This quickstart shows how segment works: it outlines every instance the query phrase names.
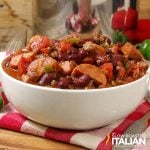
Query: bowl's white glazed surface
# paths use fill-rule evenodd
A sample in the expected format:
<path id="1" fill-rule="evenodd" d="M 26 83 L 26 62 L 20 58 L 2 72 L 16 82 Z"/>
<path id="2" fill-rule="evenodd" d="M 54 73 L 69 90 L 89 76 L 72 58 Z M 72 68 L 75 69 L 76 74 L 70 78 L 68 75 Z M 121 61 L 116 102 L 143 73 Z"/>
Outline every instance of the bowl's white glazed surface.
<path id="1" fill-rule="evenodd" d="M 148 85 L 148 73 L 141 78 L 135 81 L 128 84 L 123 85 L 109 88 L 88 90 L 66 90 L 50 88 L 37 86 L 21 82 L 13 78 L 8 75 L 3 71 L 0 65 L 0 72 L 1 80 L 3 87 L 5 93 L 9 100 L 17 110 L 30 119 L 40 123 L 46 125 L 59 128 L 72 129 L 87 129 L 100 127 L 108 124 L 114 121 L 124 117 L 134 110 L 140 102 L 144 97 L 146 93 Z"/>

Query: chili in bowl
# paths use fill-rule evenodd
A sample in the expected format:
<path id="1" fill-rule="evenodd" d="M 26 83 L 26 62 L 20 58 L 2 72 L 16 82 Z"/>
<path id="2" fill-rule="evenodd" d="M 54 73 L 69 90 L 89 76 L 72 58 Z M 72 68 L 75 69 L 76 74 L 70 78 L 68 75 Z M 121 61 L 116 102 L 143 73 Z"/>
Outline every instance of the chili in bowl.
<path id="1" fill-rule="evenodd" d="M 143 60 L 138 50 L 130 43 L 123 45 L 121 43 L 113 44 L 109 38 L 101 35 L 96 34 L 87 38 L 81 38 L 76 35 L 70 35 L 58 40 L 52 40 L 47 37 L 37 35 L 32 38 L 26 48 L 18 50 L 13 54 L 3 60 L 0 66 L 0 75 L 4 91 L 7 97 L 14 107 L 22 114 L 30 119 L 42 124 L 59 128 L 72 129 L 76 129 L 78 130 L 95 128 L 106 125 L 114 121 L 124 117 L 134 110 L 144 97 L 147 91 L 149 74 L 148 65 Z"/>
<path id="2" fill-rule="evenodd" d="M 111 40 L 103 35 L 95 35 L 86 39 L 79 38 L 79 37 L 74 35 L 65 37 L 59 40 L 52 40 L 45 36 L 42 37 L 37 35 L 32 38 L 29 43 L 25 49 L 19 49 L 7 59 L 3 65 L 3 68 L 7 74 L 11 75 L 11 76 L 24 82 L 53 88 L 72 89 L 90 89 L 105 88 L 125 84 L 131 82 L 140 78 L 146 73 L 148 67 L 147 63 L 143 61 L 140 52 L 130 43 L 126 43 L 125 45 L 117 44 L 112 44 Z"/>

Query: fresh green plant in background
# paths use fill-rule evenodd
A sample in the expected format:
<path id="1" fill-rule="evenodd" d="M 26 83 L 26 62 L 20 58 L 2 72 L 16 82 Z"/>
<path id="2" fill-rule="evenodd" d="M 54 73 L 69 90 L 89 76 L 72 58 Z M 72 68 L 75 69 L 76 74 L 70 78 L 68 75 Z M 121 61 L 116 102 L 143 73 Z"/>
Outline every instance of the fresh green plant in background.
<path id="1" fill-rule="evenodd" d="M 125 44 L 128 40 L 127 36 L 122 33 L 123 32 L 116 30 L 118 31 L 114 31 L 112 35 L 113 44 L 114 42 L 115 44 L 119 42 L 122 42 L 120 43 Z"/>
<path id="2" fill-rule="evenodd" d="M 150 60 L 150 39 L 147 39 L 142 42 L 143 43 L 138 44 L 141 54 L 143 55 L 145 59 Z"/>
<path id="3" fill-rule="evenodd" d="M 0 95 L 0 111 L 3 107 L 3 99 Z"/>

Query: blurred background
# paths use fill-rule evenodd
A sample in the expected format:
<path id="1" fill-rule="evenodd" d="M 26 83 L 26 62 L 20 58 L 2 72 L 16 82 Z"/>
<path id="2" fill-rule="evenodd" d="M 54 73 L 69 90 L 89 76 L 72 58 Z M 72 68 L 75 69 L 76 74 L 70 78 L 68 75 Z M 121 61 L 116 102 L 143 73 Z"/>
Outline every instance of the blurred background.
<path id="1" fill-rule="evenodd" d="M 18 46 L 23 47 L 33 34 L 47 35 L 52 38 L 58 38 L 69 33 L 74 33 L 76 32 L 82 35 L 93 34 L 91 33 L 98 32 L 104 34 L 112 38 L 113 33 L 120 31 L 127 36 L 129 41 L 136 43 L 143 41 L 145 39 L 150 38 L 150 0 L 0 0 L 0 51 L 6 50 L 6 44 L 8 50 L 8 43 L 12 42 L 17 44 Z"/>

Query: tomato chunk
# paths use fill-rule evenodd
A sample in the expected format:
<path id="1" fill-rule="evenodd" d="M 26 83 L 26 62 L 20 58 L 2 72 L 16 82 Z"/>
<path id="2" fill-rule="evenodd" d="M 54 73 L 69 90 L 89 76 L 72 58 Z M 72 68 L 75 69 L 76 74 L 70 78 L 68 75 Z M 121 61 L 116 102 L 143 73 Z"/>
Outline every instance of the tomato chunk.
<path id="1" fill-rule="evenodd" d="M 104 71 L 104 72 L 108 81 L 111 81 L 113 74 L 113 67 L 112 63 L 104 63 L 104 64 L 99 67 Z"/>
<path id="2" fill-rule="evenodd" d="M 26 73 L 28 64 L 29 64 L 29 60 L 28 60 L 24 57 L 22 56 L 18 64 L 18 71 L 21 76 L 22 74 Z"/>
<path id="3" fill-rule="evenodd" d="M 66 41 L 61 41 L 60 43 L 60 47 L 62 52 L 66 52 L 70 49 L 72 44 L 70 42 Z"/>
<path id="4" fill-rule="evenodd" d="M 37 52 L 42 49 L 52 46 L 52 41 L 47 38 L 49 37 L 44 36 L 39 38 L 31 44 L 31 48 L 33 52 Z"/>

